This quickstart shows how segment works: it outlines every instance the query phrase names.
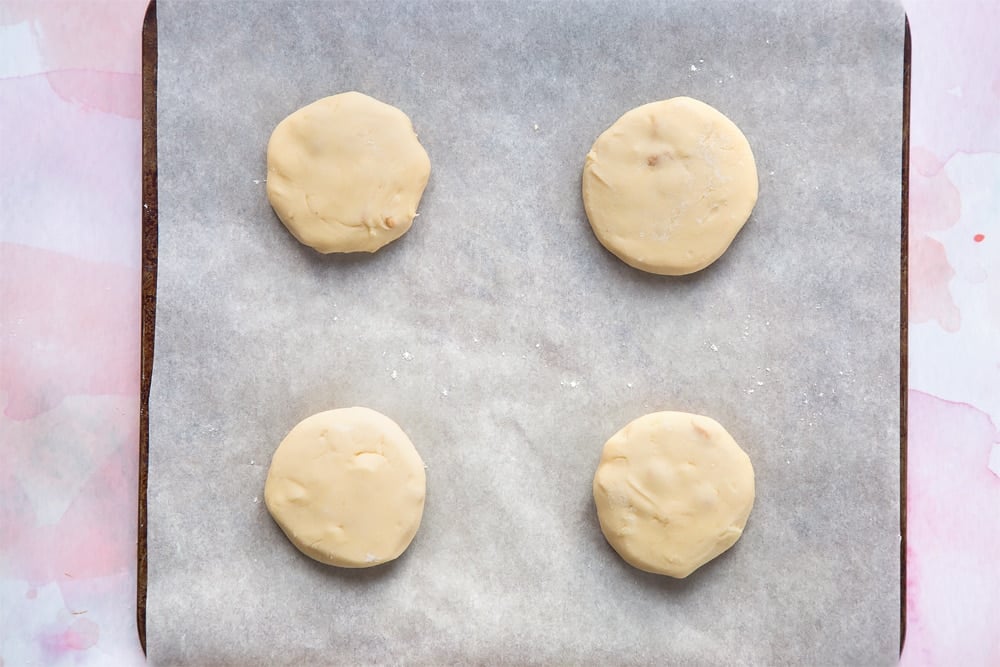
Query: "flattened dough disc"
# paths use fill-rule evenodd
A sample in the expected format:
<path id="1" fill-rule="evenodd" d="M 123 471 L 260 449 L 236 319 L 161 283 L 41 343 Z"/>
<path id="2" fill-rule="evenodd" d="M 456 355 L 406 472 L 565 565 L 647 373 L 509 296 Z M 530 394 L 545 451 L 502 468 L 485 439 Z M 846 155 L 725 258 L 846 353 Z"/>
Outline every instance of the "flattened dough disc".
<path id="1" fill-rule="evenodd" d="M 357 92 L 347 92 L 318 100 L 289 115 L 273 131 L 267 150 L 267 194 L 273 209 L 290 232 L 301 242 L 323 253 L 364 251 L 373 252 L 401 236 L 410 228 L 430 174 L 430 160 L 418 140 L 409 117 L 399 109 Z"/>
<path id="2" fill-rule="evenodd" d="M 754 472 L 750 459 L 722 426 L 708 417 L 679 412 L 659 412 L 645 415 L 631 422 L 606 442 L 593 482 L 593 492 L 602 531 L 610 544 L 626 562 L 641 570 L 682 578 L 731 547 L 741 536 L 754 501 Z"/>
<path id="3" fill-rule="evenodd" d="M 582 182 L 584 207 L 595 235 L 608 250 L 633 267 L 656 274 L 679 275 L 697 272 L 719 259 L 746 222 L 757 200 L 758 182 L 754 158 L 745 136 L 727 117 L 709 105 L 685 96 L 643 105 L 629 111 L 598 137 L 586 158 Z"/>
<path id="4" fill-rule="evenodd" d="M 322 412 L 307 418 L 293 428 L 274 453 L 266 481 L 264 497 L 269 512 L 295 546 L 311 558 L 327 564 L 350 568 L 369 567 L 395 559 L 405 551 L 419 528 L 425 500 L 425 472 L 423 463 L 414 446 L 399 426 L 386 416 L 367 408 L 356 407 Z"/>

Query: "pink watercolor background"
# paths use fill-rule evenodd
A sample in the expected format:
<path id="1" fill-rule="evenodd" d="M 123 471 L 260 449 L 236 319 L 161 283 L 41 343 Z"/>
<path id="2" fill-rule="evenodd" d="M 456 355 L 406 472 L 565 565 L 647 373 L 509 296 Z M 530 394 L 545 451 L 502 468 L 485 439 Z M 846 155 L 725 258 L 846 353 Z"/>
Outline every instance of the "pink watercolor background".
<path id="1" fill-rule="evenodd" d="M 146 0 L 116 0 L 27 2 L 0 0 L 0 307 L 0 665 L 130 665 L 144 662 L 135 631 L 136 521 L 140 224 L 140 34 Z M 1000 317 L 1000 39 L 1000 2 L 905 0 L 913 34 L 910 211 L 910 384 L 907 585 L 908 632 L 901 662 L 905 665 L 1000 665 Z"/>

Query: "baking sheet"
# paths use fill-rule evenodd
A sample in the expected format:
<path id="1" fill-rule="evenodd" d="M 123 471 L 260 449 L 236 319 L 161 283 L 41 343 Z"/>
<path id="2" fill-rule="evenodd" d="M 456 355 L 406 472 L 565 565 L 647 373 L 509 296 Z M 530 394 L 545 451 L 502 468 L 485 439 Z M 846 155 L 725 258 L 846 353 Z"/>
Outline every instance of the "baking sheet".
<path id="1" fill-rule="evenodd" d="M 896 4 L 775 2 L 257 3 L 158 0 L 159 277 L 149 449 L 147 648 L 151 664 L 890 664 L 897 659 L 899 614 L 899 269 L 903 15 Z M 584 156 L 597 135 L 627 109 L 683 93 L 717 106 L 743 129 L 756 153 L 761 197 L 750 222 L 721 261 L 691 278 L 666 278 L 637 273 L 603 250 L 589 230 L 578 193 Z M 643 573 L 624 564 L 602 540 L 589 491 L 604 439 L 633 418 L 660 408 L 706 413 L 724 424 L 755 462 L 758 498 L 744 536 L 733 549 L 682 582 Z M 295 242 L 272 213 L 264 195 L 266 140 L 277 121 L 317 97 L 357 89 L 407 111 L 432 161 L 432 177 L 411 232 L 373 256 L 321 256 Z M 261 497 L 269 456 L 290 427 L 315 411 L 352 405 L 366 405 L 391 415 L 408 433 L 428 466 L 428 498 L 421 531 L 400 560 L 371 570 L 344 572 L 299 555 L 268 516 Z"/>

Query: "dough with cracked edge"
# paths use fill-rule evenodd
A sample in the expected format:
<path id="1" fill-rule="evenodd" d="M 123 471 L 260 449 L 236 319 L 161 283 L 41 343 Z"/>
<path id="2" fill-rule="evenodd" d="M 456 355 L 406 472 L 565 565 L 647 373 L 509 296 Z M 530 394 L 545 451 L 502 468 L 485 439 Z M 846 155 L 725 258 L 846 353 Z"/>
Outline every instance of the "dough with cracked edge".
<path id="1" fill-rule="evenodd" d="M 322 253 L 375 251 L 403 235 L 410 228 L 430 174 L 430 160 L 418 140 L 409 117 L 399 109 L 357 92 L 348 92 L 321 99 L 298 110 L 279 123 L 272 134 L 267 147 L 267 196 L 277 216 L 298 240 Z"/>
<path id="2" fill-rule="evenodd" d="M 624 262 L 646 272 L 667 275 L 682 275 L 696 272 L 712 264 L 724 253 L 747 220 L 758 198 L 758 180 L 754 158 L 748 141 L 736 125 L 713 107 L 688 97 L 677 97 L 640 106 L 627 112 L 598 137 L 587 156 L 583 172 L 582 187 L 585 210 L 598 241 Z"/>
<path id="3" fill-rule="evenodd" d="M 593 482 L 593 492 L 601 529 L 610 544 L 626 562 L 643 571 L 683 578 L 728 549 L 740 538 L 753 504 L 755 493 L 753 468 L 748 456 L 719 423 L 707 417 L 679 412 L 656 412 L 636 419 L 610 438 L 605 445 Z"/>
<path id="4" fill-rule="evenodd" d="M 349 568 L 371 567 L 395 559 L 405 551 L 419 528 L 424 506 L 426 481 L 424 465 L 414 446 L 400 427 L 388 417 L 368 408 L 352 407 L 321 412 L 303 420 L 292 429 L 274 453 L 266 480 L 264 498 L 269 512 L 294 545 L 311 558 L 327 564 Z"/>

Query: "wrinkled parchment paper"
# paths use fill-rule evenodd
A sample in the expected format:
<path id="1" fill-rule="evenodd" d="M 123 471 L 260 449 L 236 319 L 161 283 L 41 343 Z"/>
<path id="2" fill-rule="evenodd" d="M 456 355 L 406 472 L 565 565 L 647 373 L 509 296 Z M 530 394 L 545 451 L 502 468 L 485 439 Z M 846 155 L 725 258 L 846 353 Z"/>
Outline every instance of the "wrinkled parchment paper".
<path id="1" fill-rule="evenodd" d="M 149 462 L 148 651 L 154 665 L 497 664 L 891 664 L 897 655 L 899 615 L 899 286 L 903 13 L 894 4 L 790 2 L 205 2 L 159 0 L 159 274 Z M 588 227 L 579 195 L 583 159 L 597 135 L 632 106 L 686 94 L 713 104 L 744 130 L 756 155 L 761 187 L 754 216 L 720 262 L 689 278 L 662 278 L 634 271 L 601 248 Z M 602 540 L 591 498 L 591 479 L 605 439 L 633 418 L 663 408 L 704 413 L 722 422 L 753 459 L 758 497 L 744 536 L 732 550 L 682 582 L 642 573 L 626 565 Z M 287 114 L 321 97 L 354 88 L 407 111 L 432 161 L 431 180 L 412 231 L 374 256 L 322 256 L 297 243 L 272 213 L 265 196 L 265 146 L 272 128 Z M 422 528 L 406 554 L 392 564 L 360 572 L 322 566 L 297 552 L 270 518 L 261 499 L 269 457 L 290 427 L 313 412 L 354 404 L 376 408 L 401 424 L 427 464 L 428 495 Z"/>

